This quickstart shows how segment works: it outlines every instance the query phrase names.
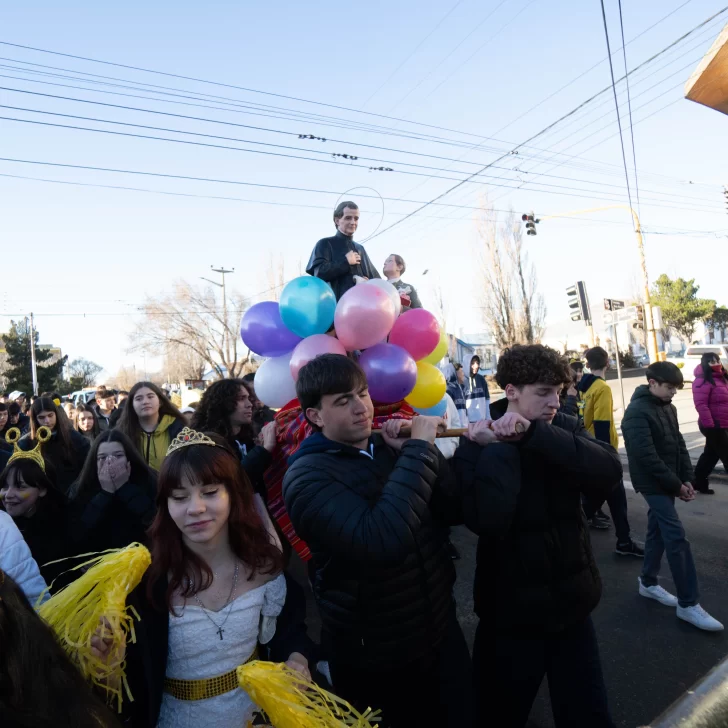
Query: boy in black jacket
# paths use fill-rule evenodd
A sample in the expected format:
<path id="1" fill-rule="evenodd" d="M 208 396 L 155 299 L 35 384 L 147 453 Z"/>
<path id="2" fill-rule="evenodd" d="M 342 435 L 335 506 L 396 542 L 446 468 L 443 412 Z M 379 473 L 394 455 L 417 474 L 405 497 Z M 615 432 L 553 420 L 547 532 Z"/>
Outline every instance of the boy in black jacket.
<path id="1" fill-rule="evenodd" d="M 409 440 L 397 437 L 403 420 L 386 421 L 381 436 L 371 436 L 373 409 L 364 373 L 357 363 L 341 355 L 322 355 L 300 370 L 296 390 L 305 417 L 317 430 L 290 459 L 283 485 L 284 502 L 296 532 L 310 547 L 315 565 L 314 592 L 322 617 L 322 642 L 328 655 L 335 692 L 362 709 L 382 709 L 384 727 L 466 726 L 472 723 L 472 687 L 468 648 L 456 618 L 452 590 L 455 574 L 447 548 L 446 524 L 458 519 L 462 502 L 442 485 L 449 468 L 434 446 L 438 418 L 415 416 Z"/>
<path id="2" fill-rule="evenodd" d="M 503 352 L 498 363 L 496 380 L 506 393 L 507 411 L 494 421 L 486 420 L 469 425 L 468 437 L 455 454 L 456 470 L 465 490 L 464 510 L 466 525 L 479 535 L 474 593 L 475 611 L 480 618 L 473 653 L 478 725 L 519 728 L 525 725 L 543 676 L 547 674 L 556 728 L 612 728 L 595 633 L 590 615 L 601 597 L 601 583 L 581 506 L 581 492 L 604 498 L 618 484 L 623 470 L 615 449 L 592 438 L 576 418 L 558 413 L 560 389 L 572 380 L 567 362 L 556 351 L 540 345 L 515 346 Z"/>

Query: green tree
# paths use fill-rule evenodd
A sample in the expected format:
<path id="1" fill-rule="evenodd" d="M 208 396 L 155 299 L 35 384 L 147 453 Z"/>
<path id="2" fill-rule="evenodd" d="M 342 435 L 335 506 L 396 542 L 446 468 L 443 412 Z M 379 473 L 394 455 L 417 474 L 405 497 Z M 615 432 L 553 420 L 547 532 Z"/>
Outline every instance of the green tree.
<path id="1" fill-rule="evenodd" d="M 728 307 L 722 306 L 716 306 L 706 318 L 705 321 L 706 326 L 711 333 L 715 336 L 716 332 L 728 328 Z"/>
<path id="2" fill-rule="evenodd" d="M 24 391 L 30 394 L 32 390 L 32 372 L 30 338 L 30 328 L 26 320 L 17 322 L 11 321 L 10 331 L 3 337 L 7 354 L 7 367 L 4 374 L 7 379 L 7 389 Z M 52 352 L 38 347 L 39 331 L 35 330 L 35 349 L 37 369 L 38 387 L 39 392 L 55 390 L 61 383 L 63 366 L 67 360 L 67 356 L 54 363 L 43 365 L 53 357 Z"/>
<path id="3" fill-rule="evenodd" d="M 652 289 L 651 302 L 653 306 L 660 306 L 664 327 L 667 333 L 676 335 L 685 342 L 690 343 L 693 335 L 695 324 L 699 321 L 706 319 L 716 308 L 715 300 L 698 298 L 699 286 L 695 285 L 695 279 L 685 280 L 681 278 L 671 279 L 663 273 L 655 282 Z"/>

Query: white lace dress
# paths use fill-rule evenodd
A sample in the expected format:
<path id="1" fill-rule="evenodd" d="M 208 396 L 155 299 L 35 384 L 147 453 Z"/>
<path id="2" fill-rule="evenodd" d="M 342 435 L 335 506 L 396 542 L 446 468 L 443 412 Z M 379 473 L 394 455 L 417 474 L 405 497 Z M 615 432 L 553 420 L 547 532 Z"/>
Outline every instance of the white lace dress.
<path id="1" fill-rule="evenodd" d="M 275 634 L 275 622 L 283 607 L 286 596 L 285 577 L 280 575 L 273 580 L 240 596 L 234 601 L 224 626 L 224 638 L 220 640 L 215 627 L 199 605 L 188 603 L 177 617 L 169 615 L 169 645 L 166 673 L 167 678 L 193 680 L 214 677 L 230 671 L 247 660 L 259 641 L 265 645 Z M 220 696 L 196 701 L 179 700 L 167 693 L 163 695 L 158 728 L 244 728 L 257 708 L 245 691 L 238 688 Z M 211 612 L 212 619 L 219 625 L 227 614 L 228 606 L 219 612 Z"/>

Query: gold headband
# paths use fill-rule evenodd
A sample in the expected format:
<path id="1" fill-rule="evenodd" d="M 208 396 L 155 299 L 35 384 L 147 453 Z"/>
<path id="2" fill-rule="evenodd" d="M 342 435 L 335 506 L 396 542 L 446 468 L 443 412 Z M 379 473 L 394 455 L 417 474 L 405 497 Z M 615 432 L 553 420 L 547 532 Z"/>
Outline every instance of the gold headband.
<path id="1" fill-rule="evenodd" d="M 196 445 L 203 445 L 216 447 L 220 447 L 217 443 L 204 433 L 198 432 L 185 426 L 178 435 L 174 439 L 169 446 L 166 455 L 168 456 L 175 451 L 184 447 Z"/>
<path id="2" fill-rule="evenodd" d="M 20 430 L 14 427 L 9 429 L 6 434 L 5 438 L 8 443 L 13 444 L 14 450 L 5 467 L 9 467 L 15 460 L 28 459 L 36 463 L 42 470 L 45 474 L 45 462 L 41 453 L 41 445 L 51 439 L 51 430 L 45 426 L 41 426 L 36 433 L 37 444 L 33 449 L 25 451 L 19 447 L 18 442 L 21 436 Z"/>

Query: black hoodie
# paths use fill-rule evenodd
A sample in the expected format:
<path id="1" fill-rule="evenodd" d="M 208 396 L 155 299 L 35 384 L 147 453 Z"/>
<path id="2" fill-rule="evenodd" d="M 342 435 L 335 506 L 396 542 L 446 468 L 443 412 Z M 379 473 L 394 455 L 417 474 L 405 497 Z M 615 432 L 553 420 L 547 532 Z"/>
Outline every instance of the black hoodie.
<path id="1" fill-rule="evenodd" d="M 434 446 L 421 440 L 407 440 L 399 454 L 389 448 L 378 435 L 371 438 L 367 451 L 336 443 L 317 433 L 307 438 L 291 459 L 283 484 L 284 503 L 297 534 L 309 544 L 316 568 L 314 591 L 323 622 L 322 639 L 334 660 L 364 669 L 391 668 L 413 662 L 435 650 L 444 638 L 453 605 L 452 589 L 456 574 L 446 548 L 445 519 L 459 520 L 460 500 L 454 490 L 447 464 Z"/>

